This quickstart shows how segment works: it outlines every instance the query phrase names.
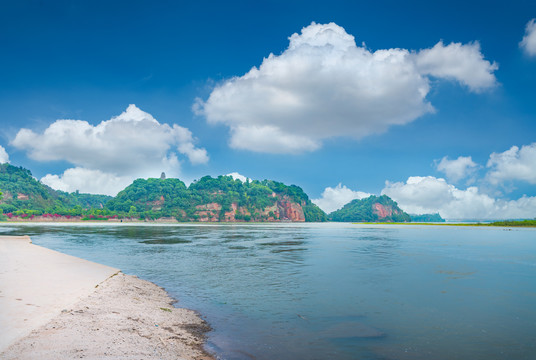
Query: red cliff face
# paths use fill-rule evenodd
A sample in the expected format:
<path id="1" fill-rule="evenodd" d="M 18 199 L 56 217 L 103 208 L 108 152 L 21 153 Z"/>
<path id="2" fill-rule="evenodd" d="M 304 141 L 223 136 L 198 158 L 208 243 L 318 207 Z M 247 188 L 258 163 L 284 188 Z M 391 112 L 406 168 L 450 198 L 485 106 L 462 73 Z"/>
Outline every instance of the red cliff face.
<path id="1" fill-rule="evenodd" d="M 196 214 L 198 217 L 197 221 L 204 222 L 218 222 L 219 220 L 219 213 L 221 210 L 221 205 L 217 203 L 207 203 L 209 204 L 200 205 L 196 206 L 197 209 Z"/>
<path id="2" fill-rule="evenodd" d="M 235 214 L 238 209 L 238 207 L 236 203 L 232 203 L 231 206 L 231 210 L 224 213 L 225 219 L 222 221 L 235 222 L 236 222 Z"/>
<path id="3" fill-rule="evenodd" d="M 279 197 L 274 192 L 271 196 L 276 198 L 274 204 L 263 209 L 257 209 L 251 214 L 251 210 L 244 206 L 240 206 L 236 203 L 232 203 L 228 211 L 222 211 L 222 205 L 215 202 L 203 204 L 195 206 L 195 212 L 193 217 L 187 217 L 186 211 L 182 209 L 177 209 L 177 215 L 184 220 L 204 222 L 237 222 L 260 221 L 267 221 L 276 222 L 280 221 L 305 222 L 305 218 L 303 209 L 303 205 L 292 201 L 288 196 L 283 196 Z M 145 203 L 150 206 L 153 210 L 160 210 L 165 201 L 164 196 L 161 196 L 159 200 Z"/>
<path id="4" fill-rule="evenodd" d="M 375 203 L 374 205 L 373 203 L 373 212 L 378 215 L 379 219 L 383 219 L 392 215 L 393 211 L 391 207 L 386 207 L 379 203 Z"/>
<path id="5" fill-rule="evenodd" d="M 289 220 L 295 222 L 304 222 L 305 220 L 303 209 L 301 205 L 290 201 L 287 197 L 283 197 L 277 204 L 279 209 L 279 220 Z"/>
<path id="6" fill-rule="evenodd" d="M 245 222 L 244 217 L 248 217 L 254 221 L 259 221 L 258 215 L 262 216 L 260 221 L 281 221 L 304 222 L 305 218 L 302 206 L 300 204 L 293 202 L 287 196 L 277 200 L 273 206 L 266 207 L 263 211 L 252 215 L 246 207 L 240 207 L 235 203 L 231 203 L 231 210 L 221 213 L 222 208 L 220 204 L 216 203 L 210 203 L 196 206 L 197 221 L 204 222 L 215 222 L 219 221 L 230 222 Z M 242 215 L 238 220 L 237 215 Z"/>

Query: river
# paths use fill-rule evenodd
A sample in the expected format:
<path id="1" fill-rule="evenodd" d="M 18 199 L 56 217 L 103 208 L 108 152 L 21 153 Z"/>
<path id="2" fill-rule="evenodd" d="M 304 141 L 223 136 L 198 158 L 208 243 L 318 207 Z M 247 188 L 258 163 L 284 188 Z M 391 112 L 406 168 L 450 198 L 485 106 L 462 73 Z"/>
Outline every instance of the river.
<path id="1" fill-rule="evenodd" d="M 180 302 L 176 306 L 198 310 L 214 329 L 208 336 L 207 348 L 223 359 L 368 359 L 372 360 L 457 359 L 536 359 L 536 229 L 515 229 L 476 227 L 402 225 L 308 224 L 183 224 L 179 225 L 107 224 L 0 224 L 1 235 L 30 235 L 35 244 L 121 269 L 162 286 Z"/>

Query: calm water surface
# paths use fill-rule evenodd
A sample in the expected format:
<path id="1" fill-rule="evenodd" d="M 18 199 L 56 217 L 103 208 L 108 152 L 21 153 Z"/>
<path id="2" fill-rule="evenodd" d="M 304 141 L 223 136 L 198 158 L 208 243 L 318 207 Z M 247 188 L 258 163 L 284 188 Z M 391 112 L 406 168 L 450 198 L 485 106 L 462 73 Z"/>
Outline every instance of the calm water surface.
<path id="1" fill-rule="evenodd" d="M 30 235 L 35 244 L 115 267 L 156 283 L 180 300 L 178 306 L 191 308 L 201 312 L 214 329 L 209 335 L 208 348 L 224 359 L 367 359 L 375 360 L 441 359 L 536 359 L 536 229 L 520 229 L 419 226 L 373 226 L 341 224 L 187 225 L 14 225 L 0 225 L 0 233 L 7 235 Z"/>

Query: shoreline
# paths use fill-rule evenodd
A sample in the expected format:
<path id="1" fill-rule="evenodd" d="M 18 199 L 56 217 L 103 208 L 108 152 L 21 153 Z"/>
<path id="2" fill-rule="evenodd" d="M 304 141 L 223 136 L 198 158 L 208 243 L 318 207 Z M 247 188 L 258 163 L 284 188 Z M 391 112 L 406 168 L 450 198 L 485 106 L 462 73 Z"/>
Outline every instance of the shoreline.
<path id="1" fill-rule="evenodd" d="M 38 220 L 20 219 L 16 220 L 0 221 L 0 225 L 20 225 L 24 224 L 43 225 L 108 225 L 112 226 L 135 225 L 164 225 L 187 226 L 193 225 L 210 226 L 260 225 L 288 225 L 311 224 L 337 224 L 360 225 L 390 225 L 421 226 L 480 227 L 503 228 L 536 228 L 536 225 L 498 224 L 483 222 L 402 222 L 336 222 L 332 221 L 322 222 L 286 222 L 282 221 L 266 222 L 245 222 L 241 221 L 233 222 L 185 222 L 162 220 L 130 220 L 122 222 L 118 221 L 79 220 L 75 219 L 63 220 L 48 220 L 44 221 Z"/>
<path id="2" fill-rule="evenodd" d="M 168 359 L 211 360 L 215 358 L 204 349 L 206 333 L 212 329 L 195 311 L 172 307 L 177 301 L 169 296 L 165 290 L 155 284 L 121 272 L 119 270 L 33 245 L 29 237 L 1 237 L 0 242 L 0 324 L 3 328 L 0 342 L 0 359 L 71 359 L 75 358 L 96 359 Z"/>

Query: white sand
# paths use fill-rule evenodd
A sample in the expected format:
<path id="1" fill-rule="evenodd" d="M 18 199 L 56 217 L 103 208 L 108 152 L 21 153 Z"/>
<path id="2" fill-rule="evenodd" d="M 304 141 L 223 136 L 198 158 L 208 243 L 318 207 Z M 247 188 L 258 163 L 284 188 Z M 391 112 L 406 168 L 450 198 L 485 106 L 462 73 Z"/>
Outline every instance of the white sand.
<path id="1" fill-rule="evenodd" d="M 102 359 L 212 359 L 202 349 L 204 334 L 209 328 L 194 312 L 184 309 L 176 309 L 171 306 L 172 300 L 163 289 L 149 282 L 125 275 L 112 268 L 73 257 L 30 244 L 28 237 L 0 237 L 0 340 L 0 359 L 71 359 L 75 358 Z"/>

